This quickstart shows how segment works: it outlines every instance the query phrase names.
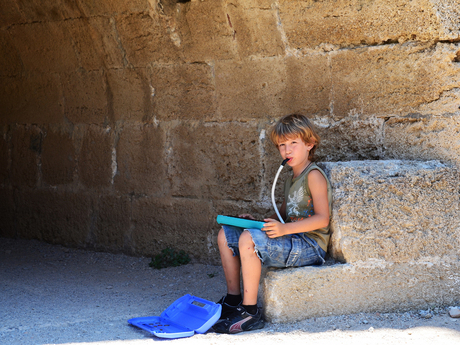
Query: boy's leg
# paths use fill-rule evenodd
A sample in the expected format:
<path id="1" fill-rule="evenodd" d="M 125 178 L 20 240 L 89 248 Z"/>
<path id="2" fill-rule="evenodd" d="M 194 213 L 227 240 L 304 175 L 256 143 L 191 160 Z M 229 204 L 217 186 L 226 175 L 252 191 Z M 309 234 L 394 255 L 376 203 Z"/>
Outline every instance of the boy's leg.
<path id="1" fill-rule="evenodd" d="M 241 269 L 240 258 L 237 256 L 233 256 L 233 252 L 228 246 L 226 237 L 224 229 L 221 228 L 218 234 L 218 245 L 220 253 L 222 265 L 224 272 L 226 280 L 227 286 L 227 293 L 233 295 L 241 295 L 240 284 L 240 267 Z"/>
<path id="2" fill-rule="evenodd" d="M 213 326 L 214 331 L 221 333 L 235 333 L 263 328 L 264 324 L 260 310 L 257 306 L 257 300 L 258 290 L 261 273 L 261 261 L 255 252 L 255 246 L 250 231 L 245 231 L 239 236 L 238 249 L 240 256 L 243 279 L 244 295 L 243 304 L 230 313 L 227 318 L 221 320 Z"/>
<path id="3" fill-rule="evenodd" d="M 262 267 L 262 264 L 260 259 L 255 251 L 255 245 L 249 231 L 244 231 L 241 235 L 239 241 L 239 247 L 242 271 L 244 293 L 243 298 L 243 305 L 256 305 L 257 301 L 258 291 Z"/>

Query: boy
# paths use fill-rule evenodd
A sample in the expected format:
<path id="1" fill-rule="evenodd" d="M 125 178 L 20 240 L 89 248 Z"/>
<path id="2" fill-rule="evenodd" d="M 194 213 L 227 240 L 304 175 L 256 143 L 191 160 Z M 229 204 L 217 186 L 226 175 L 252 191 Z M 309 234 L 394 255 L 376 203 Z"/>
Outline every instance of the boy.
<path id="1" fill-rule="evenodd" d="M 314 153 L 320 140 L 309 120 L 303 115 L 293 114 L 282 117 L 275 125 L 271 133 L 271 139 L 278 149 L 283 160 L 288 159 L 287 163 L 292 169 L 293 176 L 285 182 L 285 198 L 279 211 L 286 223 L 281 223 L 276 214 L 264 219 L 266 223 L 262 229 L 245 229 L 224 225 L 218 235 L 218 243 L 227 285 L 227 294 L 218 303 L 222 304 L 222 317 L 212 328 L 218 333 L 234 333 L 263 328 L 264 324 L 260 309 L 257 305 L 257 297 L 262 265 L 270 267 L 292 267 L 322 264 L 326 254 L 329 238 L 329 226 L 332 196 L 330 184 L 324 172 L 312 162 Z M 242 298 L 240 288 L 240 269 L 242 273 L 244 294 Z M 254 219 L 250 214 L 244 214 L 239 217 Z"/>

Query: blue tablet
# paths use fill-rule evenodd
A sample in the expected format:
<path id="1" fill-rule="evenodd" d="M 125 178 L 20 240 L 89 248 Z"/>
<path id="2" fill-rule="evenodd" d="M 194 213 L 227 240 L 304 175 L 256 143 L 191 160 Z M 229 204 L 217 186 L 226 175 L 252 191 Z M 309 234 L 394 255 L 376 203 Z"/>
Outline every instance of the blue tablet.
<path id="1" fill-rule="evenodd" d="M 265 222 L 236 217 L 219 215 L 217 217 L 217 223 L 220 224 L 226 225 L 230 225 L 247 229 L 260 229 L 264 226 Z"/>

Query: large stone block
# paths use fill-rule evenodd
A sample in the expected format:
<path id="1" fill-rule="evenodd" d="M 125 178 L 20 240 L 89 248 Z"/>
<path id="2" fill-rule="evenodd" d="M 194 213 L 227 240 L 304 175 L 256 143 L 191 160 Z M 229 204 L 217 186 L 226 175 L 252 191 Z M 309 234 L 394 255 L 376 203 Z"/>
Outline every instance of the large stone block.
<path id="1" fill-rule="evenodd" d="M 133 248 L 136 253 L 144 255 L 151 255 L 160 254 L 162 250 L 168 247 L 178 250 L 183 250 L 195 258 L 201 260 L 205 260 L 209 258 L 209 254 L 211 241 L 209 237 L 215 216 L 211 211 L 210 203 L 206 200 L 188 199 L 176 199 L 160 198 L 143 197 L 134 199 L 132 204 L 133 212 L 132 218 L 133 222 L 133 228 L 131 236 Z"/>
<path id="2" fill-rule="evenodd" d="M 17 236 L 18 228 L 17 223 L 15 217 L 15 213 L 14 192 L 10 189 L 3 187 L 0 182 L 0 237 L 11 237 L 15 238 Z"/>
<path id="3" fill-rule="evenodd" d="M 39 163 L 39 156 L 42 150 L 43 133 L 37 126 L 18 126 L 12 130 L 11 145 L 11 158 L 10 181 L 14 186 L 23 187 L 36 187 L 39 179 L 39 171 L 38 167 Z"/>
<path id="4" fill-rule="evenodd" d="M 29 239 L 37 239 L 52 243 L 56 243 L 69 246 L 75 246 L 84 247 L 87 241 L 91 224 L 91 216 L 94 203 L 91 196 L 82 193 L 64 192 L 60 192 L 56 190 L 37 190 L 33 192 L 19 193 L 16 202 L 16 214 L 18 226 L 18 233 L 19 237 Z"/>
<path id="5" fill-rule="evenodd" d="M 396 160 L 392 161 L 360 161 L 329 163 L 322 164 L 329 173 L 333 189 L 332 233 L 330 252 L 333 257 L 350 263 L 362 260 L 379 259 L 395 262 L 410 262 L 420 260 L 426 257 L 460 257 L 460 250 L 457 245 L 460 241 L 460 217 L 459 198 L 460 181 L 458 171 L 437 161 L 420 162 Z"/>
<path id="6" fill-rule="evenodd" d="M 216 112 L 214 79 L 212 66 L 204 63 L 198 64 L 162 65 L 155 65 L 151 67 L 150 84 L 153 103 L 153 111 L 158 120 L 167 120 L 210 119 L 214 118 Z"/>
<path id="7" fill-rule="evenodd" d="M 41 157 L 41 169 L 43 181 L 47 184 L 52 185 L 69 184 L 73 182 L 73 179 L 76 168 L 76 151 L 73 139 L 72 138 L 72 133 L 69 133 L 61 129 L 54 129 L 50 128 L 46 133 L 43 140 L 43 151 Z"/>
<path id="8" fill-rule="evenodd" d="M 316 129 L 321 139 L 320 144 L 316 153 L 319 161 L 344 161 L 370 159 L 381 159 L 386 158 L 384 142 L 385 138 L 385 119 L 373 116 L 365 116 L 357 114 L 345 117 L 337 121 L 330 117 L 316 117 L 312 119 Z"/>
<path id="9" fill-rule="evenodd" d="M 64 118 L 64 108 L 62 102 L 62 97 L 59 76 L 55 74 L 37 73 L 31 73 L 26 76 L 16 76 L 2 77 L 0 85 L 0 124 L 27 124 L 62 123 Z"/>
<path id="10" fill-rule="evenodd" d="M 21 59 L 24 70 L 28 72 L 32 71 L 49 72 L 63 72 L 76 71 L 79 66 L 78 58 L 71 38 L 66 29 L 66 25 L 61 22 L 34 22 L 34 23 L 23 25 L 15 25 L 10 27 L 8 31 L 13 38 L 15 47 Z"/>
<path id="11" fill-rule="evenodd" d="M 224 60 L 234 58 L 237 52 L 235 31 L 231 22 L 227 1 L 223 0 L 216 0 L 212 1 L 191 1 L 186 8 L 181 8 L 183 15 L 178 17 L 175 25 L 170 28 L 171 33 L 171 38 L 175 43 L 179 47 L 184 50 L 186 61 L 193 62 L 216 60 Z"/>
<path id="12" fill-rule="evenodd" d="M 127 196 L 110 195 L 107 194 L 98 196 L 97 203 L 93 212 L 93 218 L 97 220 L 89 235 L 89 242 L 91 246 L 99 250 L 119 252 L 124 250 L 129 253 L 133 253 L 130 241 L 128 240 L 130 231 L 131 213 L 131 198 Z"/>
<path id="13" fill-rule="evenodd" d="M 286 67 L 284 58 L 271 58 L 270 59 L 243 61 L 245 62 L 227 61 L 221 61 L 216 63 L 215 68 L 215 79 L 219 109 L 223 119 L 230 120 L 279 116 L 284 113 L 282 107 L 286 78 Z"/>
<path id="14" fill-rule="evenodd" d="M 107 91 L 107 85 L 103 71 L 93 71 L 87 72 L 83 71 L 79 71 L 74 73 L 64 74 L 61 77 L 63 81 L 62 87 L 63 95 L 65 100 L 64 107 L 64 114 L 68 120 L 75 124 L 83 123 L 86 124 L 104 124 L 108 119 L 109 115 L 109 105 Z"/>
<path id="15" fill-rule="evenodd" d="M 122 128 L 116 147 L 116 174 L 114 177 L 114 181 L 117 191 L 124 193 L 132 193 L 144 195 L 165 195 L 169 190 L 169 183 L 166 173 L 166 166 L 165 162 L 170 160 L 168 155 L 165 159 L 165 133 L 163 128 L 154 125 L 132 124 Z"/>
<path id="16" fill-rule="evenodd" d="M 14 39 L 7 30 L 0 30 L 0 50 L 3 54 L 0 54 L 0 66 L 2 66 L 0 72 L 0 76 L 12 76 L 20 74 L 22 70 L 21 60 L 20 56 L 16 50 L 14 46 Z"/>
<path id="17" fill-rule="evenodd" d="M 325 54 L 317 53 L 312 53 L 302 56 L 289 56 L 285 58 L 286 66 L 286 70 L 285 89 L 282 94 L 281 98 L 282 104 L 281 112 L 275 116 L 280 117 L 289 113 L 301 113 L 310 116 L 317 115 L 315 116 L 323 117 L 330 114 L 331 110 L 332 80 L 330 64 L 328 58 Z M 280 81 L 284 84 L 284 78 Z"/>
<path id="18" fill-rule="evenodd" d="M 116 17 L 116 24 L 120 39 L 121 44 L 126 54 L 127 61 L 135 67 L 145 67 L 154 62 L 159 63 L 168 63 L 180 60 L 183 55 L 181 51 L 174 43 L 167 34 L 168 29 L 166 28 L 165 19 L 151 12 L 150 15 L 145 13 Z"/>
<path id="19" fill-rule="evenodd" d="M 21 13 L 18 8 L 16 0 L 5 0 L 0 2 L 0 27 L 3 28 L 19 22 L 24 22 L 23 15 L 22 17 Z"/>
<path id="20" fill-rule="evenodd" d="M 460 119 L 458 115 L 433 116 L 427 116 L 417 113 L 413 113 L 403 117 L 394 117 L 385 122 L 385 136 L 384 140 L 385 154 L 385 158 L 414 159 L 437 159 L 443 161 L 448 161 L 460 167 Z"/>
<path id="21" fill-rule="evenodd" d="M 151 8 L 150 4 L 154 1 L 142 0 L 138 0 L 126 1 L 122 0 L 100 1 L 93 1 L 77 0 L 78 5 L 81 10 L 85 16 L 89 17 L 104 16 L 109 16 L 119 14 L 132 13 L 147 12 Z"/>
<path id="22" fill-rule="evenodd" d="M 86 187 L 99 188 L 109 187 L 113 183 L 114 167 L 114 131 L 108 128 L 101 127 L 94 125 L 79 127 L 76 134 L 81 138 L 81 145 L 78 152 L 77 159 L 78 175 L 80 180 Z"/>
<path id="23" fill-rule="evenodd" d="M 149 120 L 154 116 L 152 106 L 152 95 L 153 91 L 145 74 L 145 70 L 140 68 L 134 69 L 127 68 L 123 69 L 112 69 L 107 72 L 108 87 L 112 96 L 112 105 L 114 120 L 124 122 L 139 122 Z"/>
<path id="24" fill-rule="evenodd" d="M 330 113 L 331 93 L 331 72 L 327 56 L 321 53 L 313 53 L 304 56 L 296 57 L 292 56 L 279 58 L 278 57 L 248 60 L 243 62 L 229 61 L 217 62 L 215 68 L 215 77 L 218 103 L 221 117 L 227 120 L 254 118 L 277 118 L 290 113 L 298 112 L 313 115 L 323 116 Z"/>
<path id="25" fill-rule="evenodd" d="M 290 47 L 299 49 L 317 47 L 323 43 L 344 46 L 367 45 L 383 44 L 387 42 L 402 42 L 410 40 L 429 41 L 456 39 L 460 34 L 460 28 L 458 24 L 458 2 L 454 0 L 443 1 L 417 0 L 408 2 L 404 0 L 389 1 L 381 0 L 363 2 L 358 0 L 319 1 L 309 0 L 280 0 L 279 5 L 281 23 L 285 32 Z"/>
<path id="26" fill-rule="evenodd" d="M 228 3 L 226 10 L 228 24 L 233 32 L 233 39 L 236 45 L 238 54 L 241 58 L 253 56 L 277 56 L 284 55 L 285 49 L 281 30 L 279 29 L 277 11 L 268 2 L 262 3 L 240 0 L 233 0 Z"/>
<path id="27" fill-rule="evenodd" d="M 120 46 L 114 18 L 104 17 L 92 17 L 67 21 L 63 24 L 67 35 L 71 38 L 78 56 L 81 67 L 87 71 L 98 70 L 103 67 L 115 69 L 121 68 L 125 66 L 126 62 L 123 50 Z"/>
<path id="28" fill-rule="evenodd" d="M 260 173 L 261 159 L 259 151 L 259 134 L 255 123 L 228 123 L 222 124 L 211 123 L 207 124 L 186 124 L 177 126 L 171 130 L 170 150 L 168 157 L 170 180 L 172 184 L 172 194 L 176 196 L 197 198 L 246 200 L 258 199 L 261 179 Z"/>
<path id="29" fill-rule="evenodd" d="M 8 178 L 8 174 L 10 157 L 9 140 L 8 140 L 6 131 L 1 127 L 0 128 L 0 186 L 4 185 L 6 182 Z"/>
<path id="30" fill-rule="evenodd" d="M 333 96 L 333 113 L 335 118 L 339 119 L 349 115 L 357 114 L 387 116 L 391 115 L 408 114 L 422 105 L 439 99 L 444 92 L 460 87 L 460 66 L 455 61 L 460 47 L 455 44 L 445 44 L 439 43 L 433 47 L 412 44 L 396 45 L 336 51 L 331 53 Z"/>
<path id="31" fill-rule="evenodd" d="M 83 16 L 78 3 L 75 1 L 55 0 L 50 2 L 45 0 L 32 0 L 30 1 L 15 1 L 15 6 L 22 15 L 26 22 L 30 22 L 61 21 L 67 19 L 77 18 Z"/>
<path id="32" fill-rule="evenodd" d="M 263 294 L 265 317 L 271 322 L 293 322 L 309 318 L 322 316 L 350 314 L 362 312 L 393 312 L 425 308 L 429 305 L 448 305 L 457 302 L 460 297 L 460 263 L 458 259 L 451 261 L 427 259 L 409 263 L 392 263 L 378 260 L 367 262 L 359 262 L 351 264 L 316 267 L 307 267 L 269 271 L 263 281 Z"/>

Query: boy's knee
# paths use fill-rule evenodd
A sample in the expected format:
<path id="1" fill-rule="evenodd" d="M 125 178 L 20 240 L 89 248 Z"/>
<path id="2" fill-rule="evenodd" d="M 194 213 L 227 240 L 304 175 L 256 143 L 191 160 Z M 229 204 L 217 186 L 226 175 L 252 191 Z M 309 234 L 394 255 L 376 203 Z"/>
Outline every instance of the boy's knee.
<path id="1" fill-rule="evenodd" d="M 252 237 L 249 231 L 243 231 L 239 238 L 239 245 L 240 251 L 246 249 L 254 250 L 255 245 L 254 244 Z"/>

